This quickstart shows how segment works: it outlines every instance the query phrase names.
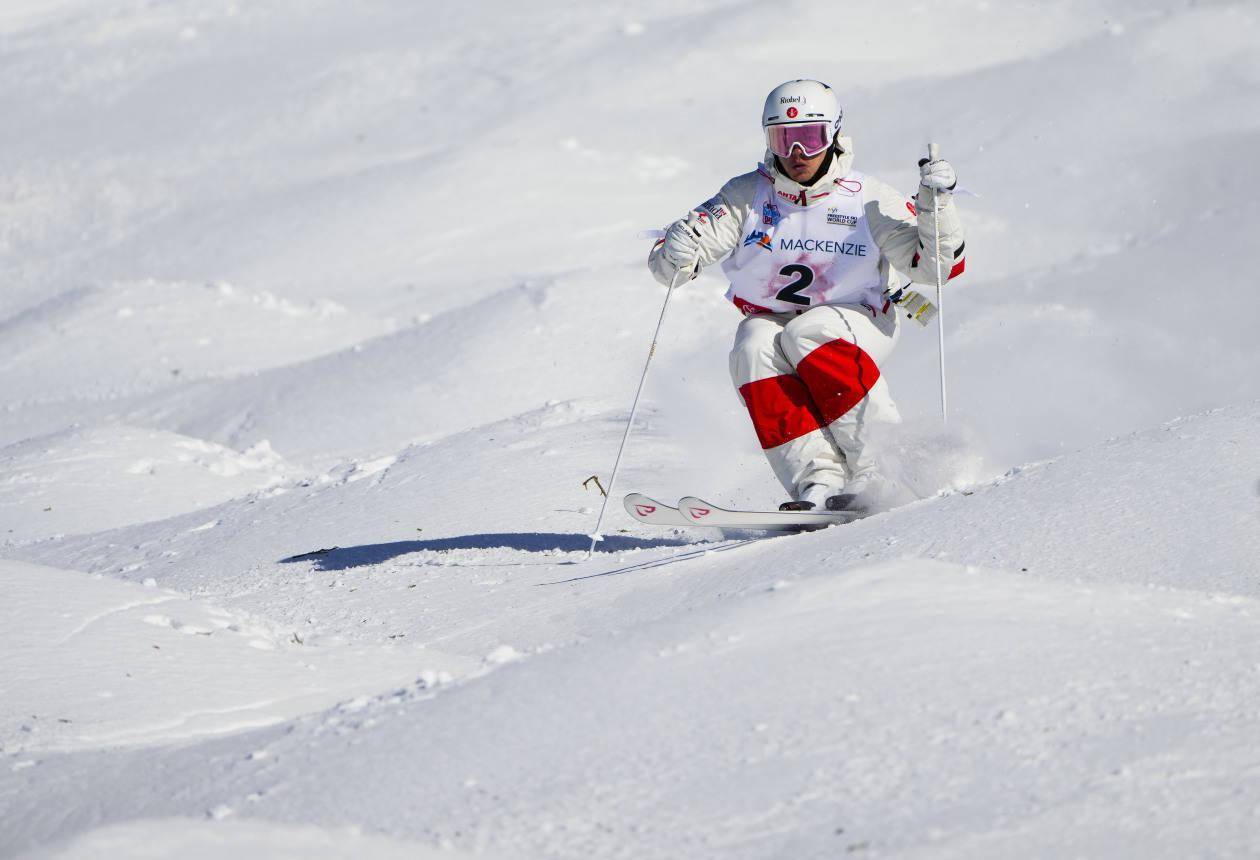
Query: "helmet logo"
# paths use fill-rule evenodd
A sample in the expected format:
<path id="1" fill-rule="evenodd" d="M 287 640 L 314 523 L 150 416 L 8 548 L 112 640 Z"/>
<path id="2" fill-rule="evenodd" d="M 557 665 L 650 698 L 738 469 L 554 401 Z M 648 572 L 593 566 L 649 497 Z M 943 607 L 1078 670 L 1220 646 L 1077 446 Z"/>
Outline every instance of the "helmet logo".
<path id="1" fill-rule="evenodd" d="M 787 108 L 786 115 L 789 119 L 793 119 L 797 117 L 798 113 L 798 109 L 794 106 Z"/>

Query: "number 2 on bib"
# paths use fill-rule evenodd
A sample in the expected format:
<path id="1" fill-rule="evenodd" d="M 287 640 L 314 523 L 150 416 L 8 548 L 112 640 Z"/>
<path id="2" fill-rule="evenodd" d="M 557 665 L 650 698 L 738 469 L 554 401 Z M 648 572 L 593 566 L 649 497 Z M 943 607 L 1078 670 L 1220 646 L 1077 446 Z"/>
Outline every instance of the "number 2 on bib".
<path id="1" fill-rule="evenodd" d="M 800 264 L 792 264 L 784 266 L 779 272 L 779 276 L 792 277 L 796 278 L 776 294 L 776 300 L 805 306 L 811 304 L 811 298 L 799 294 L 813 283 L 815 276 L 814 271 L 807 266 Z"/>

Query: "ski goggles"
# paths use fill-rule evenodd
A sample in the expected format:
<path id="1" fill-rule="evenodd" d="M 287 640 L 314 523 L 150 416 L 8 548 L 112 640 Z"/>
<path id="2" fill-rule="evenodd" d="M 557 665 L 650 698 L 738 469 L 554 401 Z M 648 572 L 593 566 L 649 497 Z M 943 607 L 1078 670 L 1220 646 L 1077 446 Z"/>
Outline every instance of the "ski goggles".
<path id="1" fill-rule="evenodd" d="M 814 122 L 802 124 L 766 126 L 766 134 L 769 147 L 775 155 L 785 158 L 790 155 L 793 147 L 799 147 L 806 157 L 813 157 L 825 151 L 832 142 L 831 124 L 827 122 Z"/>

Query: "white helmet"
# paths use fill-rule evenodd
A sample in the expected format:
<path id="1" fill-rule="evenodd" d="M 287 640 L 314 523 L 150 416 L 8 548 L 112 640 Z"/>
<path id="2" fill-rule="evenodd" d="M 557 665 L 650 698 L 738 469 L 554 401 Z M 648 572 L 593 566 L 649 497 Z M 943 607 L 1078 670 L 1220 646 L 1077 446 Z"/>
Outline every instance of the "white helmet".
<path id="1" fill-rule="evenodd" d="M 767 139 L 771 140 L 770 128 L 777 126 L 795 126 L 808 124 L 825 123 L 828 128 L 827 137 L 830 143 L 840 131 L 843 112 L 833 88 L 816 80 L 798 79 L 781 84 L 772 90 L 766 98 L 763 109 L 762 127 L 767 130 Z"/>

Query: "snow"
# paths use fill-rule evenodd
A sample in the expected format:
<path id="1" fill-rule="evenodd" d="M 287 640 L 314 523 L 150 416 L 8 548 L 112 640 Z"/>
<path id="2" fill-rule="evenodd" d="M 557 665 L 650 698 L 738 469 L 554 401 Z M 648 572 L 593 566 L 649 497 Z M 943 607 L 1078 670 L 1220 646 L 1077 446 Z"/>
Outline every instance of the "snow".
<path id="1" fill-rule="evenodd" d="M 430 13 L 396 0 L 342 9 L 335 4 L 20 0 L 0 12 L 0 211 L 0 856 L 969 857 L 1260 855 L 1260 635 L 1260 366 L 1252 332 L 1260 301 L 1246 286 L 1260 71 L 1254 4 L 946 2 L 896 14 L 874 2 L 775 8 L 792 26 L 767 27 L 766 8 L 725 2 L 544 7 L 489 1 Z M 883 433 L 887 467 L 918 499 L 895 511 L 818 533 L 773 537 L 650 528 L 626 518 L 615 498 L 594 558 L 585 555 L 608 474 L 664 292 L 645 273 L 643 231 L 669 222 L 761 156 L 756 119 L 765 90 L 806 74 L 838 86 L 861 167 L 910 192 L 925 141 L 937 140 L 967 187 L 968 273 L 946 291 L 951 417 L 939 425 L 935 333 L 907 330 L 885 372 L 907 422 Z M 781 500 L 726 376 L 726 352 L 737 317 L 709 272 L 674 296 L 617 490 L 764 507 Z"/>
<path id="2" fill-rule="evenodd" d="M 218 807 L 206 815 L 211 821 L 182 818 L 134 821 L 98 829 L 76 837 L 51 851 L 32 855 L 57 860 L 85 860 L 107 856 L 125 856 L 139 860 L 179 857 L 188 860 L 216 860 L 226 856 L 265 857 L 277 860 L 334 860 L 347 857 L 370 857 L 385 860 L 428 860 L 435 857 L 456 860 L 467 855 L 442 848 L 434 848 L 361 833 L 356 827 L 337 830 L 298 826 L 285 826 L 258 820 L 224 820 L 232 813 L 228 807 Z"/>
<path id="3" fill-rule="evenodd" d="M 307 631 L 278 629 L 266 622 L 195 600 L 177 592 L 79 573 L 12 562 L 0 562 L 7 596 L 0 620 L 0 672 L 8 705 L 0 712 L 0 744 L 9 755 L 117 747 L 138 743 L 168 742 L 235 732 L 275 724 L 311 710 L 332 706 L 355 691 L 372 691 L 394 683 L 409 682 L 419 654 L 384 645 L 358 651 L 302 638 Z M 428 658 L 454 669 L 464 661 L 435 653 Z"/>
<path id="4" fill-rule="evenodd" d="M 0 449 L 0 516 L 5 524 L 5 537 L 11 540 L 29 540 L 69 534 L 100 531 L 142 521 L 161 519 L 186 510 L 197 510 L 254 491 L 282 485 L 293 471 L 263 440 L 242 453 L 208 441 L 162 431 L 104 423 L 90 428 L 75 428 L 22 441 Z M 204 523 L 196 529 L 213 527 Z"/>

